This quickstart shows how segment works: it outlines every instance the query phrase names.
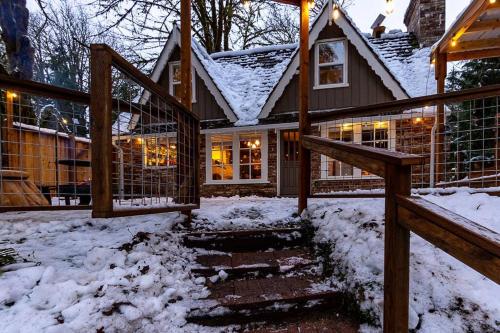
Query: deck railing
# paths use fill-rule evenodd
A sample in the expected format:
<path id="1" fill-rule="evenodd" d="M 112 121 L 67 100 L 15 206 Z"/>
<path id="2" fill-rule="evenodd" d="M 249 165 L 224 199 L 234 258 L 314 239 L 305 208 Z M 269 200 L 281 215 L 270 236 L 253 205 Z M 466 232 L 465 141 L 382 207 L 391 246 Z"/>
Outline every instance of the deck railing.
<path id="1" fill-rule="evenodd" d="M 317 134 L 324 137 L 387 149 L 405 153 L 419 154 L 425 157 L 422 163 L 412 167 L 412 189 L 471 187 L 491 190 L 500 187 L 500 143 L 498 139 L 500 130 L 500 85 L 493 85 L 479 88 L 352 108 L 310 114 L 310 119 Z M 332 191 L 349 191 L 363 189 L 375 189 L 383 187 L 383 181 L 366 171 L 324 156 L 320 158 L 316 155 L 313 159 L 312 192 L 323 195 Z"/>
<path id="2" fill-rule="evenodd" d="M 87 93 L 31 81 L 20 80 L 0 75 L 0 113 L 2 117 L 0 155 L 0 211 L 76 209 L 92 209 L 94 217 L 107 217 L 173 211 L 188 211 L 199 206 L 199 119 L 158 85 L 152 81 L 106 45 L 92 45 L 91 93 Z"/>
<path id="3" fill-rule="evenodd" d="M 336 159 L 367 171 L 385 179 L 385 221 L 384 270 L 384 332 L 408 332 L 409 306 L 409 282 L 410 232 L 414 232 L 423 238 L 497 283 L 500 283 L 500 235 L 465 218 L 417 197 L 411 197 L 411 167 L 422 163 L 423 157 L 415 155 L 389 151 L 384 149 L 343 142 L 315 136 L 304 136 L 301 141 L 304 148 Z"/>
<path id="4" fill-rule="evenodd" d="M 193 209 L 199 207 L 199 118 L 169 94 L 165 90 L 134 67 L 109 47 L 102 44 L 91 45 L 91 127 L 93 156 L 92 161 L 92 175 L 94 182 L 92 192 L 94 205 L 93 216 L 98 217 L 123 216 L 135 214 L 153 213 Z M 113 108 L 113 100 L 118 101 L 117 107 Z"/>
<path id="5" fill-rule="evenodd" d="M 363 170 L 373 176 L 379 177 L 383 182 L 385 202 L 384 289 L 384 332 L 408 332 L 410 232 L 415 233 L 495 282 L 500 284 L 500 235 L 474 222 L 420 198 L 411 196 L 414 169 L 424 164 L 428 158 L 422 155 L 385 149 L 372 145 L 357 144 L 314 135 L 303 135 L 300 140 L 302 147 L 311 152 L 312 160 L 315 155 L 321 155 Z M 402 114 L 406 110 L 436 106 L 436 117 L 441 118 L 438 112 L 446 112 L 445 104 L 495 97 L 500 95 L 500 85 L 492 86 L 458 92 L 436 95 L 357 108 L 353 108 L 312 115 L 312 124 L 318 124 L 345 119 L 357 119 L 376 116 Z M 441 145 L 443 151 L 446 140 L 436 140 L 436 145 Z M 498 120 L 495 125 L 498 134 Z M 494 138 L 498 145 L 498 135 Z M 306 173 L 312 174 L 309 169 Z M 494 151 L 500 147 L 495 146 Z"/>

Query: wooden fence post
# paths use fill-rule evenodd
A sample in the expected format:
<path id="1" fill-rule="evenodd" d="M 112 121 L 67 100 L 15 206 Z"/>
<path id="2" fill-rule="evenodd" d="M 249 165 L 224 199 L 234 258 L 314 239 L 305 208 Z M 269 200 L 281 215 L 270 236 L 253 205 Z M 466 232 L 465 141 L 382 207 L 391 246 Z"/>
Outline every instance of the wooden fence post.
<path id="1" fill-rule="evenodd" d="M 410 231 L 398 223 L 396 195 L 398 194 L 410 196 L 411 192 L 411 166 L 400 166 L 386 163 L 385 190 L 386 195 L 385 204 L 385 222 L 384 275 L 384 318 L 383 327 L 384 333 L 395 333 L 408 332 L 409 298 L 409 247 Z"/>
<path id="2" fill-rule="evenodd" d="M 113 210 L 112 177 L 112 77 L 111 73 L 112 59 L 111 55 L 104 45 L 91 45 L 91 81 L 90 94 L 91 142 L 92 184 L 92 216 L 97 218 L 108 217 L 112 216 Z"/>
<path id="3" fill-rule="evenodd" d="M 300 13 L 300 45 L 299 92 L 299 139 L 301 143 L 303 135 L 310 135 L 310 121 L 308 112 L 309 110 L 309 0 L 301 0 Z M 310 150 L 306 149 L 300 144 L 299 149 L 300 170 L 299 177 L 299 194 L 298 211 L 300 215 L 307 206 L 307 199 L 310 193 L 311 161 L 311 154 Z"/>

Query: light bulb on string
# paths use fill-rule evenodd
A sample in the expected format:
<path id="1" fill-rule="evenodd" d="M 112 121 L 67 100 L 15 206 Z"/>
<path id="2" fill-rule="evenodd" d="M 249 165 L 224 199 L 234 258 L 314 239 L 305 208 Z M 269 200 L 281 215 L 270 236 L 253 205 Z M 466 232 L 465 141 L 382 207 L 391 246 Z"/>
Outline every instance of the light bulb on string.
<path id="1" fill-rule="evenodd" d="M 340 16 L 340 12 L 338 4 L 335 2 L 333 5 L 332 16 L 333 20 L 337 20 Z"/>
<path id="2" fill-rule="evenodd" d="M 250 9 L 250 0 L 242 0 L 242 3 L 245 10 L 249 11 Z"/>
<path id="3" fill-rule="evenodd" d="M 386 13 L 387 15 L 391 15 L 394 11 L 394 0 L 386 0 Z"/>

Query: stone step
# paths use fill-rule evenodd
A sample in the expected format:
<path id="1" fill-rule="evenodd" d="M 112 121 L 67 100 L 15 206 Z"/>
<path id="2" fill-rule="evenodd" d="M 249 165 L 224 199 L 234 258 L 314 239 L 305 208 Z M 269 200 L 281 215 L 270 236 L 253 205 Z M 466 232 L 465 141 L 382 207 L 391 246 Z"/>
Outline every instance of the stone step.
<path id="1" fill-rule="evenodd" d="M 275 275 L 297 270 L 313 265 L 315 261 L 313 256 L 308 249 L 301 248 L 292 249 L 258 252 L 242 252 L 212 255 L 199 255 L 196 260 L 201 267 L 193 269 L 193 273 L 208 277 L 217 274 L 222 270 L 227 273 L 229 279 L 239 278 L 250 275 L 259 276 L 265 276 L 269 274 Z"/>
<path id="2" fill-rule="evenodd" d="M 303 245 L 306 240 L 303 228 L 278 228 L 276 229 L 257 229 L 249 230 L 192 232 L 187 234 L 184 238 L 184 243 L 187 247 L 196 248 L 203 248 L 209 250 L 214 250 L 228 252 L 239 252 L 258 251 L 270 249 L 279 249 Z"/>
<path id="3" fill-rule="evenodd" d="M 239 324 L 252 321 L 271 320 L 282 315 L 288 316 L 294 313 L 314 312 L 324 308 L 333 309 L 341 308 L 345 295 L 336 291 L 324 291 L 313 288 L 314 283 L 319 282 L 319 278 L 315 276 L 305 276 L 291 277 L 275 276 L 270 278 L 248 279 L 230 281 L 210 286 L 211 294 L 206 301 L 214 303 L 209 311 L 195 310 L 188 317 L 189 321 L 207 325 L 220 325 Z"/>

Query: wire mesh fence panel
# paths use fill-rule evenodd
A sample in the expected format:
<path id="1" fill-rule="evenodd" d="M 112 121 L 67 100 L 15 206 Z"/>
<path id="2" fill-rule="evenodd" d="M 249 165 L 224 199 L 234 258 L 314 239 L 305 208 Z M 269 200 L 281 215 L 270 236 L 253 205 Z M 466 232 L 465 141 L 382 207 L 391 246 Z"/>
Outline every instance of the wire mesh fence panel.
<path id="1" fill-rule="evenodd" d="M 102 155 L 111 154 L 109 166 L 103 159 L 101 168 L 109 173 L 109 183 L 105 183 L 108 199 L 97 192 L 93 195 L 93 199 L 106 201 L 110 199 L 108 206 L 103 208 L 99 214 L 103 217 L 109 216 L 139 214 L 164 210 L 187 210 L 198 205 L 197 178 L 197 139 L 199 123 L 189 111 L 147 78 L 136 72 L 137 70 L 106 48 L 114 58 L 110 63 L 111 93 L 112 108 L 109 108 L 111 116 L 109 124 L 105 124 L 106 139 L 97 143 L 107 145 L 103 150 Z M 106 78 L 93 77 L 94 81 Z M 93 112 L 92 115 L 98 117 L 103 116 Z M 107 177 L 103 176 L 102 182 L 106 182 Z M 101 108 L 96 108 L 96 112 L 101 112 Z M 109 133 L 110 141 L 106 140 Z M 96 182 L 102 181 L 95 178 Z"/>
<path id="2" fill-rule="evenodd" d="M 348 118 L 337 119 L 315 123 L 315 134 L 326 138 L 412 154 L 425 156 L 425 163 L 412 167 L 412 188 L 423 191 L 431 189 L 439 191 L 459 187 L 468 187 L 481 189 L 487 191 L 496 191 L 499 184 L 499 96 L 489 98 L 477 99 L 445 105 L 440 109 L 437 104 L 419 108 L 408 107 L 401 111 L 382 114 L 356 117 L 355 112 Z M 383 191 L 384 185 L 383 179 L 362 170 L 317 153 L 312 153 L 312 193 L 317 195 L 335 192 L 377 193 Z M 438 112 L 442 112 L 443 117 L 437 117 Z"/>
<path id="3" fill-rule="evenodd" d="M 40 89 L 40 93 L 27 93 L 5 89 L 0 90 L 1 135 L 0 186 L 0 210 L 89 208 L 91 201 L 91 172 L 88 104 L 74 101 L 81 100 L 83 96 L 75 91 L 76 99 L 69 90 L 65 99 L 53 97 L 41 97 L 40 95 L 51 96 L 51 88 Z"/>

